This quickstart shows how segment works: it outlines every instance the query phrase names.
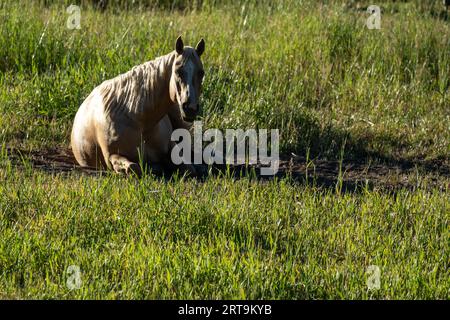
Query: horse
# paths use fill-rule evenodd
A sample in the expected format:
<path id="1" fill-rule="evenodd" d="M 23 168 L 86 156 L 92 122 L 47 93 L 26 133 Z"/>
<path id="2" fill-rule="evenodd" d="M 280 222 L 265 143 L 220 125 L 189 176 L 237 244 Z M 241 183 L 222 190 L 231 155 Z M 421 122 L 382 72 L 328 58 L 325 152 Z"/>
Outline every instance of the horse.
<path id="1" fill-rule="evenodd" d="M 205 50 L 205 42 L 202 38 L 195 47 L 184 46 L 180 35 L 175 42 L 175 50 L 163 56 L 134 67 L 129 71 L 114 78 L 105 81 L 95 88 L 79 107 L 74 120 L 71 135 L 71 147 L 76 160 L 82 167 L 109 168 L 119 173 L 142 175 L 142 163 L 151 165 L 166 164 L 170 159 L 170 152 L 174 145 L 171 139 L 172 131 L 179 128 L 190 129 L 200 109 L 199 100 L 205 72 L 200 58 Z M 187 171 L 195 174 L 195 167 L 188 166 Z"/>

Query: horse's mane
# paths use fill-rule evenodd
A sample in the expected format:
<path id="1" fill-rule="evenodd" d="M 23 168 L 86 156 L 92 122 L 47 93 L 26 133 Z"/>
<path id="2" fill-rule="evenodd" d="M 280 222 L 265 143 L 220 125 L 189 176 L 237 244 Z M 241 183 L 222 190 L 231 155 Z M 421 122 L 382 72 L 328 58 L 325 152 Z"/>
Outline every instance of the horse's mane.
<path id="1" fill-rule="evenodd" d="M 137 114 L 144 111 L 145 107 L 151 103 L 152 107 L 159 97 L 154 96 L 158 93 L 159 86 L 169 80 L 171 73 L 171 69 L 175 56 L 174 52 L 157 58 L 153 60 L 134 67 L 129 71 L 102 83 L 99 88 L 107 112 L 127 112 Z"/>

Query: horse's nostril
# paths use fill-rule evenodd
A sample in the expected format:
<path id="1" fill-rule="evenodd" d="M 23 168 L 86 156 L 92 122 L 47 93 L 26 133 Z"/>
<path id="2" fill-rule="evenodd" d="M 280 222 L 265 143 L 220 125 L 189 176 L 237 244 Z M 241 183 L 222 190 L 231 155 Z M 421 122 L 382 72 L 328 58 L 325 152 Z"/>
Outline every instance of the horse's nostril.
<path id="1" fill-rule="evenodd" d="M 196 114 L 198 110 L 198 107 L 196 106 L 190 106 L 189 108 L 188 106 L 188 111 L 192 114 Z"/>
<path id="2" fill-rule="evenodd" d="M 193 105 L 188 102 L 187 103 L 183 103 L 182 106 L 184 112 L 190 114 L 196 114 L 198 110 L 198 105 Z"/>

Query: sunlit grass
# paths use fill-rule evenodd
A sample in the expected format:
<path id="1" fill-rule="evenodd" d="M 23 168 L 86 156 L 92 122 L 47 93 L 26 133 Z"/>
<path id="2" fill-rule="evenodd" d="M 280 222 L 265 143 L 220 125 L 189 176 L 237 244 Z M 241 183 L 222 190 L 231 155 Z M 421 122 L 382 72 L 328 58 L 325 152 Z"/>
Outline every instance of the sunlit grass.
<path id="1" fill-rule="evenodd" d="M 237 298 L 448 298 L 448 274 L 449 194 L 420 191 L 391 194 L 363 190 L 359 193 L 339 195 L 330 191 L 295 185 L 287 179 L 260 184 L 245 178 L 238 181 L 225 177 L 210 178 L 206 183 L 177 179 L 165 183 L 148 177 L 139 180 L 111 175 L 99 178 L 54 175 L 1 169 L 0 175 L 4 182 L 0 190 L 0 237 L 0 296 L 20 298 Z M 82 286 L 77 290 L 69 290 L 65 284 L 69 276 L 66 271 L 69 265 L 78 265 L 81 270 Z M 381 286 L 379 290 L 368 290 L 366 270 L 372 264 L 381 269 Z"/>

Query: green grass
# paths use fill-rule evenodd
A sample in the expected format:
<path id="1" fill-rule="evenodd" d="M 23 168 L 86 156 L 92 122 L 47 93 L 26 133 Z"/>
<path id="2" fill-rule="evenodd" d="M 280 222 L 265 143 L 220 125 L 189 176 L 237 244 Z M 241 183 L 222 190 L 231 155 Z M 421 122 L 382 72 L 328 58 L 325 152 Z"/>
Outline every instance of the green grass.
<path id="1" fill-rule="evenodd" d="M 418 158 L 431 160 L 446 158 L 450 150 L 449 110 L 450 62 L 450 28 L 449 23 L 410 9 L 400 13 L 383 15 L 382 30 L 367 30 L 364 25 L 367 14 L 340 6 L 321 8 L 310 5 L 275 8 L 247 5 L 188 12 L 172 11 L 127 11 L 102 13 L 87 8 L 82 10 L 82 30 L 70 30 L 65 27 L 67 18 L 63 6 L 42 7 L 37 5 L 21 6 L 7 2 L 1 12 L 0 55 L 0 104 L 4 113 L 1 125 L 3 140 L 9 143 L 34 148 L 57 144 L 65 146 L 75 112 L 83 100 L 96 85 L 136 65 L 173 50 L 175 38 L 181 33 L 188 43 L 194 44 L 202 37 L 206 38 L 207 49 L 204 59 L 207 71 L 204 94 L 204 122 L 211 127 L 252 127 L 279 128 L 282 135 L 282 150 L 305 153 L 309 148 L 312 156 L 337 158 L 343 141 L 348 140 L 346 157 Z"/>
<path id="2" fill-rule="evenodd" d="M 425 5 L 419 1 L 401 2 L 379 1 L 383 8 L 381 31 L 365 29 L 365 1 L 325 1 L 323 6 L 314 1 L 242 2 L 206 1 L 137 1 L 134 7 L 120 0 L 101 13 L 85 3 L 82 7 L 81 31 L 66 29 L 66 3 L 5 1 L 0 4 L 0 144 L 27 151 L 69 146 L 69 132 L 78 106 L 96 85 L 141 63 L 173 50 L 175 38 L 181 33 L 186 43 L 193 45 L 203 36 L 207 42 L 203 60 L 206 68 L 201 119 L 206 127 L 229 128 L 279 128 L 281 136 L 281 153 L 308 154 L 311 159 L 339 159 L 345 142 L 343 160 L 365 159 L 376 162 L 412 160 L 449 164 L 450 144 L 450 23 L 441 17 L 438 1 Z M 363 188 L 351 193 L 299 183 L 288 178 L 261 183 L 248 176 L 237 180 L 225 175 L 210 177 L 203 182 L 175 177 L 170 182 L 147 176 L 140 180 L 112 175 L 97 176 L 52 174 L 32 169 L 25 153 L 22 166 L 16 166 L 3 151 L 0 166 L 0 298 L 313 298 L 448 299 L 450 293 L 449 268 L 449 205 L 448 178 L 437 188 L 427 188 L 419 175 L 417 187 L 390 192 Z M 83 285 L 77 291 L 66 288 L 67 266 L 80 265 Z M 381 270 L 381 288 L 368 291 L 366 269 L 376 264 Z"/>
<path id="3" fill-rule="evenodd" d="M 12 169 L 0 171 L 0 176 L 6 183 L 0 189 L 0 206 L 2 226 L 0 233 L 0 296 L 18 298 L 254 298 L 290 299 L 316 298 L 448 298 L 449 220 L 449 196 L 437 192 L 401 191 L 394 195 L 362 189 L 360 193 L 339 195 L 331 191 L 296 185 L 287 179 L 265 183 L 254 182 L 247 178 L 236 181 L 228 177 L 212 177 L 205 183 L 175 178 L 168 183 L 148 177 L 139 180 L 109 175 L 102 177 L 48 175 L 30 170 L 25 173 Z M 82 287 L 78 290 L 67 290 L 68 265 L 78 265 L 81 270 Z M 380 290 L 368 291 L 366 271 L 369 265 L 377 265 L 381 272 Z"/>

